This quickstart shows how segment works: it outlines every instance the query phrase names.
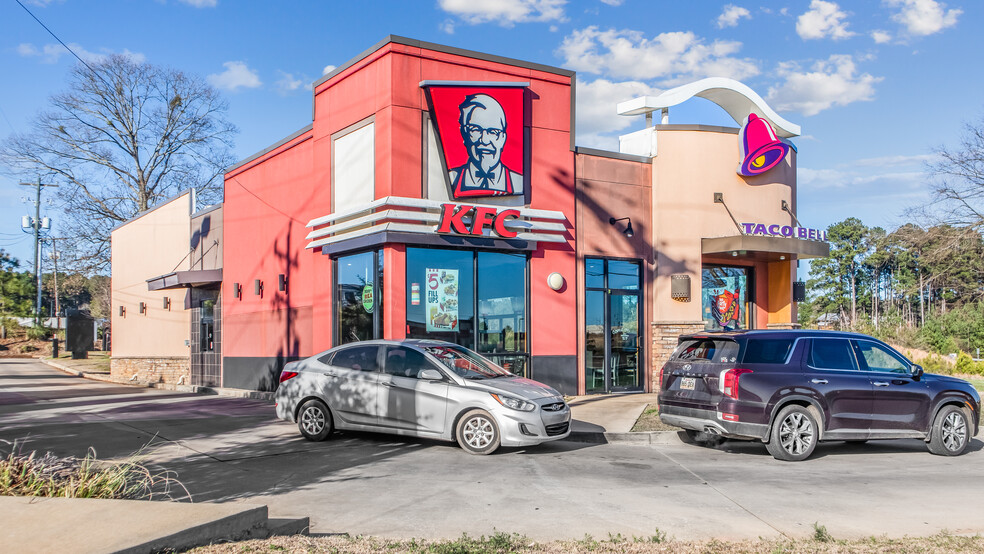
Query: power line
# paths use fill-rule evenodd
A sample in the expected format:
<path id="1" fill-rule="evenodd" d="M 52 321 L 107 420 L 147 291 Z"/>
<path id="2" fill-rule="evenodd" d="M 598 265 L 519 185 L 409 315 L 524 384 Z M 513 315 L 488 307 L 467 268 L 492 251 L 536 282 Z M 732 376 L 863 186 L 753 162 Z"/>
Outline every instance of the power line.
<path id="1" fill-rule="evenodd" d="M 15 0 L 27 13 L 67 50 L 80 62 L 84 65 L 94 74 L 98 75 L 92 67 L 79 56 L 65 43 L 56 35 L 36 16 L 19 0 Z"/>

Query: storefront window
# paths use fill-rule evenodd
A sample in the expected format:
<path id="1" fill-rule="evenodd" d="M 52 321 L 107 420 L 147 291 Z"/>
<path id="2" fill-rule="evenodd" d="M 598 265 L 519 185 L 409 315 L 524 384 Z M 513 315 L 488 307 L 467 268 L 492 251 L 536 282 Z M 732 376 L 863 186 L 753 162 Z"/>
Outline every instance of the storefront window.
<path id="1" fill-rule="evenodd" d="M 640 357 L 641 350 L 640 346 L 641 265 L 639 261 L 595 258 L 587 258 L 585 262 L 586 286 L 584 301 L 585 317 L 584 355 L 585 363 L 585 388 L 588 393 L 635 390 L 641 387 L 642 367 Z"/>
<path id="2" fill-rule="evenodd" d="M 522 254 L 435 249 L 407 248 L 407 336 L 411 338 L 426 338 L 443 340 L 474 349 L 513 373 L 528 375 L 528 359 L 526 277 L 527 256 Z"/>
<path id="3" fill-rule="evenodd" d="M 471 348 L 474 344 L 474 253 L 467 251 L 407 248 L 407 337 L 412 338 L 428 338 L 447 341 Z"/>
<path id="4" fill-rule="evenodd" d="M 336 261 L 335 313 L 337 325 L 336 344 L 381 338 L 382 316 L 382 255 L 378 252 L 366 252 L 347 256 L 339 257 Z"/>
<path id="5" fill-rule="evenodd" d="M 525 354 L 528 350 L 526 328 L 526 256 L 522 254 L 513 254 L 489 252 L 477 252 L 478 282 L 478 351 L 513 373 L 526 375 Z M 517 352 L 524 355 L 516 356 Z"/>
<path id="6" fill-rule="evenodd" d="M 734 330 L 751 328 L 749 293 L 749 283 L 752 282 L 750 269 L 743 267 L 712 266 L 702 268 L 702 303 L 703 319 L 706 330 Z"/>

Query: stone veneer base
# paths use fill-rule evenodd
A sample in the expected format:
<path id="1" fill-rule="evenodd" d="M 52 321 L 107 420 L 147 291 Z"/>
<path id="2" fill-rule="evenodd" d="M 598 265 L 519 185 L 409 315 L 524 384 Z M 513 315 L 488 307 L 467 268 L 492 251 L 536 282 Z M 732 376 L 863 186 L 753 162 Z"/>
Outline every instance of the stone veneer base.
<path id="1" fill-rule="evenodd" d="M 110 376 L 113 380 L 122 381 L 127 381 L 136 376 L 136 381 L 154 383 L 183 384 L 190 384 L 191 374 L 190 357 L 112 357 L 110 365 Z"/>

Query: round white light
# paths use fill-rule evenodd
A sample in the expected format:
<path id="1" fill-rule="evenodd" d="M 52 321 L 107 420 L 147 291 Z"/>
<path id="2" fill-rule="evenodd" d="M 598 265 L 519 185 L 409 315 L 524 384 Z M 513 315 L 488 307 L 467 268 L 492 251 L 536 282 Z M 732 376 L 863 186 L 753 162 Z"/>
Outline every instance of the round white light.
<path id="1" fill-rule="evenodd" d="M 565 282 L 564 278 L 560 273 L 554 272 L 547 276 L 547 283 L 549 287 L 553 290 L 558 291 L 564 286 Z"/>

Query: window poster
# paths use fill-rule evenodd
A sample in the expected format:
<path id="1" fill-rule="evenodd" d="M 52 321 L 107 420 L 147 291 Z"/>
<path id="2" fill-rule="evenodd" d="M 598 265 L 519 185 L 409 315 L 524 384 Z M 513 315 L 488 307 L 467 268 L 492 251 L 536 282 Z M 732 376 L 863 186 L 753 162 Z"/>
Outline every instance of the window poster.
<path id="1" fill-rule="evenodd" d="M 442 269 L 425 269 L 426 307 L 427 312 L 426 327 L 426 332 L 441 332 L 458 331 L 458 270 Z"/>
<path id="2" fill-rule="evenodd" d="M 702 282 L 702 300 L 703 318 L 706 330 L 735 330 L 748 328 L 748 280 L 745 268 L 719 267 L 713 267 L 703 269 Z"/>

